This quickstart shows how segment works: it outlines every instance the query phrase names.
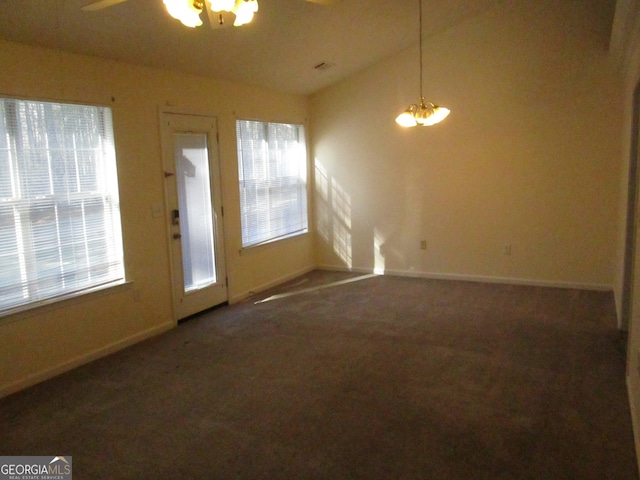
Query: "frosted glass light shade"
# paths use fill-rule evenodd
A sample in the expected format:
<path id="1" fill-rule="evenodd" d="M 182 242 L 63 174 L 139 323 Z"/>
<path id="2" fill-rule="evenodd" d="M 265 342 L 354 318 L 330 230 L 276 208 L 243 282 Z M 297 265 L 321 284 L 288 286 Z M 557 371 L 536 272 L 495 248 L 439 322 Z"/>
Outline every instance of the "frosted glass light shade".
<path id="1" fill-rule="evenodd" d="M 234 26 L 240 26 L 250 22 L 253 19 L 254 13 L 258 11 L 258 5 L 257 0 L 238 0 L 236 8 L 234 10 L 236 17 L 234 24 Z"/>
<path id="2" fill-rule="evenodd" d="M 414 108 L 417 105 L 411 105 L 408 109 L 399 115 L 395 120 L 397 124 L 403 127 L 413 127 L 417 125 L 416 120 L 414 116 Z"/>
<path id="3" fill-rule="evenodd" d="M 435 125 L 445 119 L 449 115 L 450 111 L 449 109 L 431 104 L 431 106 L 429 109 L 429 115 L 422 119 L 417 120 L 420 125 L 427 126 Z"/>
<path id="4" fill-rule="evenodd" d="M 194 4 L 193 0 L 163 0 L 169 14 L 178 20 L 186 26 L 192 28 L 202 25 L 202 21 L 200 18 L 201 9 L 197 8 Z"/>

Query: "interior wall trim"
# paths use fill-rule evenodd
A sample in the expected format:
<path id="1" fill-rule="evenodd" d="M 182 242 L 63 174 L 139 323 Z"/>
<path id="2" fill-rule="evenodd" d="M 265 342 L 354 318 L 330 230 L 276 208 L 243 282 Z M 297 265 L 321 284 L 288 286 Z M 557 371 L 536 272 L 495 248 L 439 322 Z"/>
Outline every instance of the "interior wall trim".
<path id="1" fill-rule="evenodd" d="M 273 280 L 255 287 L 250 290 L 244 291 L 229 297 L 229 304 L 237 303 L 246 299 L 254 295 L 281 284 L 317 269 L 317 266 L 309 266 Z"/>
<path id="2" fill-rule="evenodd" d="M 375 273 L 383 275 L 388 275 L 443 280 L 467 281 L 485 283 L 495 283 L 528 286 L 560 288 L 602 291 L 613 291 L 613 285 L 597 284 L 530 279 L 513 277 L 501 277 L 474 275 L 414 271 L 398 270 L 385 270 L 383 274 L 371 268 L 362 268 L 356 267 L 350 268 L 342 266 L 324 265 L 319 265 L 318 269 L 333 271 L 342 271 L 366 274 L 371 273 Z"/>
<path id="3" fill-rule="evenodd" d="M 27 376 L 11 383 L 0 386 L 0 398 L 4 397 L 59 375 L 73 369 L 116 352 L 125 348 L 174 328 L 177 325 L 172 321 L 143 331 L 89 352 L 75 357 L 71 359 Z"/>

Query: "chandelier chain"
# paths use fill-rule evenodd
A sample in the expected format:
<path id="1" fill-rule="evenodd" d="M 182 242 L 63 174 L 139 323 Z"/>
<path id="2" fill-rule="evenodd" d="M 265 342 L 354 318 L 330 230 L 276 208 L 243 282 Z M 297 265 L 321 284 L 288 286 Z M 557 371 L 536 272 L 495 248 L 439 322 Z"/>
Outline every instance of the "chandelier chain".
<path id="1" fill-rule="evenodd" d="M 423 43 L 422 35 L 423 23 L 422 4 L 422 0 L 419 0 L 419 48 L 420 56 L 419 60 L 420 68 L 420 98 L 423 99 L 423 62 L 422 41 Z"/>

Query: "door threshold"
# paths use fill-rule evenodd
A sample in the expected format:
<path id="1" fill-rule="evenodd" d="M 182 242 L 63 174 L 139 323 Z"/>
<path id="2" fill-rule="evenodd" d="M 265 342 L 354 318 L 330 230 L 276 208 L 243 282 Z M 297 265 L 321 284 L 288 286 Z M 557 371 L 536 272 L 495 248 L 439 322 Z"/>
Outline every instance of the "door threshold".
<path id="1" fill-rule="evenodd" d="M 221 303 L 186 317 L 177 321 L 178 325 L 180 325 L 188 321 L 203 315 L 211 312 L 219 308 L 229 305 L 228 301 L 226 301 Z"/>

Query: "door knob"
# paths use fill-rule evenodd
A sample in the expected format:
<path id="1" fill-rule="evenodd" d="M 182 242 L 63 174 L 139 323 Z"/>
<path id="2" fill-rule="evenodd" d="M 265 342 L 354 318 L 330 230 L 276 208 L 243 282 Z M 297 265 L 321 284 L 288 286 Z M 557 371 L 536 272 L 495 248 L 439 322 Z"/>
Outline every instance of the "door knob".
<path id="1" fill-rule="evenodd" d="M 182 235 L 179 233 L 174 233 L 173 235 L 173 239 L 180 239 Z"/>

